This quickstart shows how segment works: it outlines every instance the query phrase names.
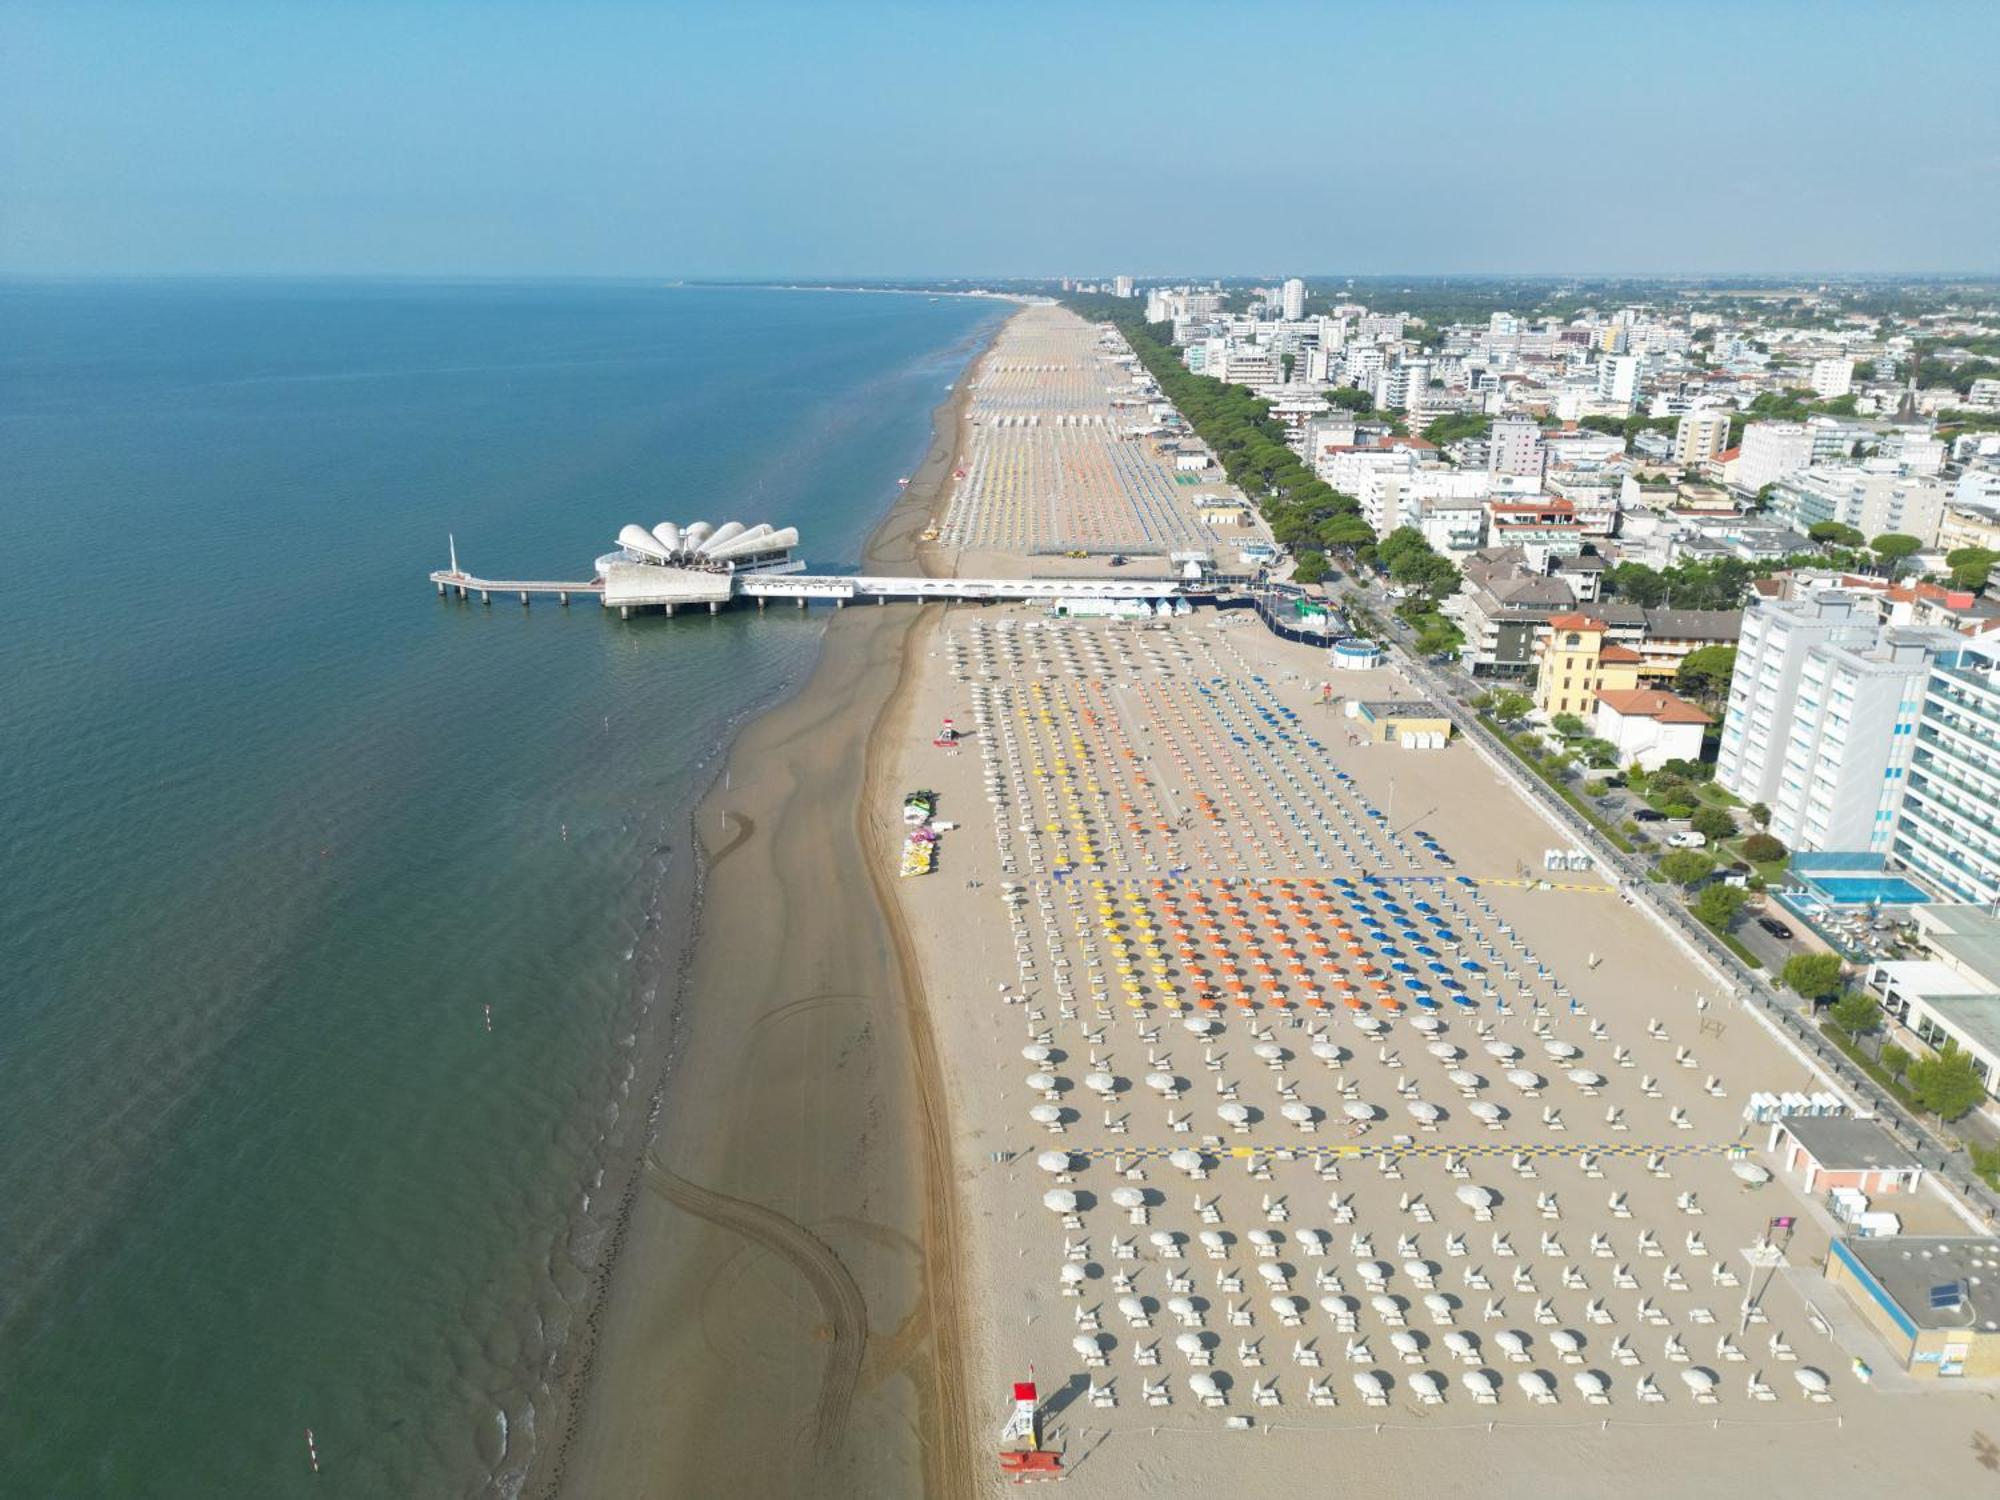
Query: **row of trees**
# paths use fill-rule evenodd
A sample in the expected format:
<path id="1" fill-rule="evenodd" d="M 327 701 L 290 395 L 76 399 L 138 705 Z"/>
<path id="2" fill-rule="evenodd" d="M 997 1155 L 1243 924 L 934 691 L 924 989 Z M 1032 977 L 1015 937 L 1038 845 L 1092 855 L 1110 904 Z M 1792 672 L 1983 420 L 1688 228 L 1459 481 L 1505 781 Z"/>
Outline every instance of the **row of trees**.
<path id="1" fill-rule="evenodd" d="M 1328 551 L 1352 551 L 1376 540 L 1354 497 L 1340 493 L 1320 479 L 1287 447 L 1285 430 L 1248 388 L 1188 372 L 1172 348 L 1170 330 L 1146 324 L 1130 300 L 1081 293 L 1065 301 L 1084 318 L 1117 325 L 1152 378 L 1216 455 L 1228 477 L 1258 504 L 1277 541 L 1292 550 L 1299 560 L 1298 578 L 1314 583 L 1326 573 Z M 1358 396 L 1363 409 L 1371 405 L 1365 393 L 1355 391 L 1345 405 Z"/>

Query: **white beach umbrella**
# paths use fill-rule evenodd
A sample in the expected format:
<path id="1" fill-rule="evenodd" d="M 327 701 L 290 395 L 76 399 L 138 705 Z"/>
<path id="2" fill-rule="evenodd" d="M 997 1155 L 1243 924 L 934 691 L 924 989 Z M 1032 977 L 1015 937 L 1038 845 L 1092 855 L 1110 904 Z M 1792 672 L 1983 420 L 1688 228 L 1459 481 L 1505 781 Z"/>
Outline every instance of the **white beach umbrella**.
<path id="1" fill-rule="evenodd" d="M 1114 1074 L 1099 1071 L 1087 1074 L 1084 1080 L 1085 1086 L 1095 1093 L 1108 1094 L 1115 1091 L 1118 1081 Z"/>
<path id="2" fill-rule="evenodd" d="M 1795 1379 L 1802 1389 L 1811 1394 L 1823 1394 L 1829 1390 L 1831 1384 L 1826 1374 L 1818 1369 L 1810 1366 L 1801 1366 L 1794 1371 Z"/>
<path id="3" fill-rule="evenodd" d="M 1580 1049 L 1570 1043 L 1555 1039 L 1549 1039 L 1544 1042 L 1544 1050 L 1552 1059 L 1565 1060 L 1580 1056 Z"/>
<path id="4" fill-rule="evenodd" d="M 1414 1333 L 1404 1330 L 1399 1330 L 1391 1333 L 1390 1344 L 1399 1354 L 1410 1355 L 1420 1354 L 1423 1346 L 1422 1341 Z"/>
<path id="5" fill-rule="evenodd" d="M 1242 1104 L 1231 1102 L 1218 1107 L 1217 1114 L 1226 1124 L 1237 1125 L 1247 1124 L 1250 1117 L 1249 1109 Z"/>
<path id="6" fill-rule="evenodd" d="M 1505 1117 L 1506 1111 L 1501 1107 L 1493 1103 L 1481 1101 L 1473 1103 L 1468 1107 L 1471 1114 L 1487 1123 L 1496 1123 Z"/>
<path id="7" fill-rule="evenodd" d="M 1314 1228 L 1306 1228 L 1297 1231 L 1295 1237 L 1302 1244 L 1308 1246 L 1323 1246 L 1330 1240 L 1326 1231 Z"/>
<path id="8" fill-rule="evenodd" d="M 1714 1372 L 1698 1366 L 1691 1366 L 1680 1371 L 1683 1383 L 1692 1391 L 1698 1394 L 1711 1392 L 1717 1384 L 1717 1378 Z"/>
<path id="9" fill-rule="evenodd" d="M 1195 1302 L 1187 1296 L 1176 1296 L 1169 1299 L 1166 1305 L 1169 1312 L 1178 1318 L 1185 1318 L 1193 1316 L 1197 1310 Z"/>
<path id="10" fill-rule="evenodd" d="M 1480 1075 L 1467 1069 L 1455 1068 L 1448 1073 L 1448 1080 L 1458 1088 L 1475 1090 L 1484 1087 L 1485 1079 Z"/>
<path id="11" fill-rule="evenodd" d="M 1517 1357 L 1526 1353 L 1529 1343 L 1528 1336 L 1518 1330 L 1506 1329 L 1495 1335 L 1495 1343 L 1511 1357 Z"/>
<path id="12" fill-rule="evenodd" d="M 1751 1186 L 1760 1186 L 1771 1181 L 1771 1173 L 1760 1164 L 1746 1159 L 1740 1159 L 1730 1163 L 1730 1170 L 1738 1179 Z"/>
<path id="13" fill-rule="evenodd" d="M 1356 1272 L 1364 1282 L 1378 1286 L 1386 1283 L 1393 1273 L 1393 1269 L 1388 1263 L 1375 1260 L 1364 1260 L 1357 1263 Z"/>
<path id="14" fill-rule="evenodd" d="M 1190 1388 L 1196 1397 L 1202 1399 L 1213 1399 L 1221 1393 L 1219 1383 L 1214 1376 L 1206 1372 L 1197 1372 L 1191 1376 L 1189 1382 Z"/>
<path id="15" fill-rule="evenodd" d="M 1029 1111 L 1031 1121 L 1048 1126 L 1062 1122 L 1064 1112 L 1060 1107 L 1044 1103 L 1033 1106 Z"/>
<path id="16" fill-rule="evenodd" d="M 1320 1308 L 1331 1315 L 1352 1312 L 1356 1305 L 1347 1296 L 1337 1295 L 1323 1295 L 1319 1300 Z"/>
<path id="17" fill-rule="evenodd" d="M 1302 1298 L 1292 1296 L 1279 1295 L 1270 1298 L 1268 1304 L 1272 1312 L 1281 1319 L 1301 1314 L 1308 1306 Z"/>
<path id="18" fill-rule="evenodd" d="M 1426 1049 L 1432 1056 L 1448 1062 L 1456 1060 L 1462 1056 L 1461 1049 L 1450 1043 L 1439 1041 L 1428 1044 Z"/>
<path id="19" fill-rule="evenodd" d="M 1153 1230 L 1148 1237 L 1150 1243 L 1157 1248 L 1164 1249 L 1170 1249 L 1180 1243 L 1182 1237 L 1178 1232 L 1167 1230 Z"/>
<path id="20" fill-rule="evenodd" d="M 1445 1348 L 1455 1356 L 1463 1359 L 1477 1357 L 1480 1342 L 1475 1334 L 1456 1330 L 1445 1335 L 1443 1341 Z"/>
<path id="21" fill-rule="evenodd" d="M 1357 1100 L 1349 1100 L 1342 1105 L 1343 1113 L 1350 1119 L 1359 1122 L 1372 1121 L 1375 1117 L 1375 1110 L 1373 1106 Z"/>
<path id="22" fill-rule="evenodd" d="M 1296 1101 L 1291 1101 L 1283 1104 L 1280 1109 L 1280 1113 L 1286 1120 L 1301 1125 L 1311 1124 L 1317 1113 L 1312 1106 Z"/>
<path id="23" fill-rule="evenodd" d="M 1526 1091 L 1537 1089 L 1542 1086 L 1543 1080 L 1538 1074 L 1526 1069 L 1510 1069 L 1506 1075 L 1508 1082 L 1517 1088 Z"/>
<path id="24" fill-rule="evenodd" d="M 1494 1040 L 1486 1042 L 1484 1050 L 1491 1056 L 1502 1061 L 1514 1059 L 1520 1055 L 1520 1049 L 1512 1044 L 1502 1041 Z"/>
<path id="25" fill-rule="evenodd" d="M 1400 1315 L 1403 1304 L 1394 1296 L 1384 1294 L 1371 1297 L 1370 1305 L 1377 1314 L 1386 1318 L 1390 1318 Z"/>
<path id="26" fill-rule="evenodd" d="M 1059 1267 L 1058 1280 L 1065 1285 L 1079 1285 L 1087 1279 L 1087 1273 L 1083 1265 L 1066 1262 Z"/>
<path id="27" fill-rule="evenodd" d="M 1273 1043 L 1261 1043 L 1252 1048 L 1253 1055 L 1265 1062 L 1276 1062 L 1282 1060 L 1286 1055 L 1285 1049 Z"/>
<path id="28" fill-rule="evenodd" d="M 1211 1229 L 1205 1229 L 1198 1232 L 1197 1239 L 1208 1250 L 1220 1250 L 1225 1249 L 1228 1243 L 1228 1236 L 1222 1231 Z"/>
<path id="29" fill-rule="evenodd" d="M 1463 1385 L 1477 1397 L 1491 1396 L 1497 1390 L 1498 1382 L 1491 1372 L 1481 1369 L 1463 1371 L 1460 1378 Z"/>
<path id="30" fill-rule="evenodd" d="M 1581 1334 L 1571 1329 L 1558 1329 L 1549 1335 L 1551 1343 L 1561 1354 L 1572 1355 L 1580 1353 L 1584 1342 Z"/>
<path id="31" fill-rule="evenodd" d="M 1074 1192 L 1062 1189 L 1053 1189 L 1044 1193 L 1042 1201 L 1045 1207 L 1054 1212 L 1065 1214 L 1075 1212 L 1079 1199 Z"/>
<path id="32" fill-rule="evenodd" d="M 1353 1383 L 1365 1396 L 1374 1397 L 1384 1396 L 1389 1388 L 1389 1378 L 1379 1371 L 1359 1371 L 1353 1377 Z"/>
<path id="33" fill-rule="evenodd" d="M 1204 1160 L 1200 1153 L 1187 1148 L 1179 1148 L 1170 1154 L 1168 1163 L 1177 1169 L 1191 1174 L 1203 1170 Z"/>
<path id="34" fill-rule="evenodd" d="M 1604 1395 L 1608 1389 L 1608 1380 L 1601 1372 L 1593 1370 L 1581 1370 L 1573 1373 L 1572 1380 L 1579 1393 L 1588 1398 L 1592 1398 Z"/>
<path id="35" fill-rule="evenodd" d="M 1036 1092 L 1045 1093 L 1055 1088 L 1058 1081 L 1052 1074 L 1038 1071 L 1027 1075 L 1024 1081 L 1027 1088 Z"/>
<path id="36" fill-rule="evenodd" d="M 1283 1266 L 1267 1262 L 1257 1265 L 1257 1271 L 1261 1279 L 1273 1284 L 1282 1283 L 1289 1279 Z"/>
<path id="37" fill-rule="evenodd" d="M 1276 1246 L 1279 1242 L 1279 1237 L 1275 1232 L 1264 1228 L 1254 1228 L 1247 1232 L 1247 1239 L 1254 1245 L 1261 1247 Z"/>
<path id="38" fill-rule="evenodd" d="M 1462 1203 L 1470 1207 L 1479 1208 L 1491 1207 L 1496 1200 L 1494 1193 L 1488 1188 L 1473 1184 L 1463 1184 L 1455 1189 L 1455 1196 Z"/>
<path id="39" fill-rule="evenodd" d="M 1355 1019 L 1355 1025 L 1366 1034 L 1373 1035 L 1384 1029 L 1384 1024 L 1379 1018 L 1369 1014 L 1360 1014 Z"/>
<path id="40" fill-rule="evenodd" d="M 1191 1016 L 1184 1019 L 1183 1024 L 1184 1028 L 1195 1035 L 1207 1035 L 1217 1030 L 1217 1023 L 1208 1017 L 1198 1016 Z"/>
<path id="41" fill-rule="evenodd" d="M 1071 1170 L 1073 1158 L 1066 1152 L 1048 1151 L 1040 1154 L 1037 1158 L 1037 1166 L 1045 1172 L 1053 1174 L 1065 1173 Z"/>
<path id="42" fill-rule="evenodd" d="M 1605 1080 L 1602 1076 L 1589 1069 L 1578 1068 L 1570 1070 L 1567 1075 L 1570 1082 L 1581 1088 L 1597 1088 L 1602 1086 Z"/>
<path id="43" fill-rule="evenodd" d="M 1205 1341 L 1199 1333 L 1185 1332 L 1175 1336 L 1175 1346 L 1180 1352 L 1190 1355 L 1199 1353 L 1205 1346 Z"/>
<path id="44" fill-rule="evenodd" d="M 1131 1320 L 1144 1319 L 1147 1315 L 1145 1302 L 1137 1296 L 1126 1296 L 1120 1298 L 1117 1305 L 1121 1314 Z"/>
<path id="45" fill-rule="evenodd" d="M 1021 1055 L 1028 1062 L 1037 1064 L 1046 1063 L 1052 1055 L 1052 1048 L 1039 1044 L 1031 1044 L 1021 1048 Z"/>
<path id="46" fill-rule="evenodd" d="M 1146 1193 L 1144 1189 L 1128 1185 L 1115 1188 L 1110 1195 L 1113 1202 L 1118 1206 L 1130 1209 L 1144 1206 L 1146 1201 Z"/>
<path id="47" fill-rule="evenodd" d="M 1441 1031 L 1442 1023 L 1438 1017 L 1432 1015 L 1424 1014 L 1414 1018 L 1411 1023 L 1419 1031 L 1427 1035 L 1434 1035 Z"/>
<path id="48" fill-rule="evenodd" d="M 1522 1391 L 1532 1398 L 1538 1399 L 1552 1393 L 1554 1384 L 1545 1372 L 1538 1370 L 1521 1371 L 1517 1376 L 1517 1383 Z"/>
<path id="49" fill-rule="evenodd" d="M 1095 1357 L 1102 1353 L 1104 1347 L 1100 1337 L 1092 1334 L 1077 1334 L 1072 1341 L 1072 1348 L 1087 1359 Z"/>
<path id="50" fill-rule="evenodd" d="M 1422 1397 L 1440 1401 L 1444 1395 L 1446 1384 L 1444 1377 L 1433 1371 L 1425 1370 L 1416 1372 L 1408 1377 L 1408 1384 Z"/>
<path id="51" fill-rule="evenodd" d="M 1162 1072 L 1153 1072 L 1146 1075 L 1146 1081 L 1148 1087 L 1163 1095 L 1173 1095 L 1181 1089 L 1181 1082 L 1174 1075 Z"/>
<path id="52" fill-rule="evenodd" d="M 1407 1112 L 1414 1118 L 1423 1123 L 1430 1124 L 1436 1123 L 1442 1116 L 1442 1111 L 1436 1105 L 1420 1100 L 1412 1100 L 1406 1105 Z"/>
<path id="53" fill-rule="evenodd" d="M 1413 1258 L 1404 1263 L 1403 1268 L 1406 1275 L 1416 1280 L 1434 1276 L 1438 1269 L 1436 1265 L 1425 1260 Z"/>

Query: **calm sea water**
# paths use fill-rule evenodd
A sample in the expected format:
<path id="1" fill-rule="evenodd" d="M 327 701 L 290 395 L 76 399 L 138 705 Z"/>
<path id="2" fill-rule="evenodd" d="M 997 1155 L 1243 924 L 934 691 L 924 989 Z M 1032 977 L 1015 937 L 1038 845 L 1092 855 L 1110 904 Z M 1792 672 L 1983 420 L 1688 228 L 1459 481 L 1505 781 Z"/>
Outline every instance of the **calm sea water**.
<path id="1" fill-rule="evenodd" d="M 490 576 L 582 577 L 623 521 L 796 522 L 814 562 L 849 563 L 926 445 L 929 413 L 999 311 L 991 304 L 880 296 L 594 286 L 36 285 L 0 284 L 0 1333 L 0 1493 L 25 1497 L 511 1494 L 535 1446 L 534 1415 L 614 1204 L 590 1202 L 609 1121 L 634 1108 L 632 1028 L 656 981 L 643 962 L 661 883 L 685 836 L 684 808 L 738 713 L 793 686 L 815 653 L 825 617 L 790 612 L 621 623 L 592 606 L 441 603 L 423 580 L 455 530 L 463 563 Z M 309 1426 L 326 1472 L 307 1472 Z"/>

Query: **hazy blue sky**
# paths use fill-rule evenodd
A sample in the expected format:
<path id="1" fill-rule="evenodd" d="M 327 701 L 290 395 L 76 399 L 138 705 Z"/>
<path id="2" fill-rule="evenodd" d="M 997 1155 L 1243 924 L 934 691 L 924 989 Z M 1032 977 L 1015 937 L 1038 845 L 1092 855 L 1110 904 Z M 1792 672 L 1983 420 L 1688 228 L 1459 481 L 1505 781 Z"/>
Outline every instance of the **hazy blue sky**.
<path id="1" fill-rule="evenodd" d="M 887 4 L 372 3 L 0 2 L 0 271 L 823 275 L 1544 270 L 1987 269 L 2000 264 L 2000 4 L 1683 3 L 1231 4 Z"/>

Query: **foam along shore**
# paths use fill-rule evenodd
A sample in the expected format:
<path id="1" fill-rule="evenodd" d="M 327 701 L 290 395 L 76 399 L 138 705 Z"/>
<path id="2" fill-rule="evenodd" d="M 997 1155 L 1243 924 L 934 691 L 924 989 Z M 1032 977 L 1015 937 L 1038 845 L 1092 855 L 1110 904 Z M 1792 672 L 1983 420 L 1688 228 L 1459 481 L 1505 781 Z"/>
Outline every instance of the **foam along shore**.
<path id="1" fill-rule="evenodd" d="M 914 971 L 872 874 L 890 879 L 856 813 L 880 798 L 872 747 L 901 739 L 905 709 L 894 701 L 921 612 L 857 609 L 831 619 L 819 663 L 798 695 L 746 726 L 694 821 L 706 862 L 697 938 L 683 979 L 682 1028 L 649 1159 L 638 1174 L 621 1248 L 598 1307 L 597 1336 L 569 1437 L 540 1481 L 562 1495 L 908 1496 L 965 1492 L 968 1448 L 953 1321 L 932 1309 L 936 1285 L 950 1285 L 950 1190 L 941 1118 L 921 1090 Z M 910 570 L 965 427 L 963 383 L 935 416 L 933 448 L 868 546 L 865 568 Z"/>

